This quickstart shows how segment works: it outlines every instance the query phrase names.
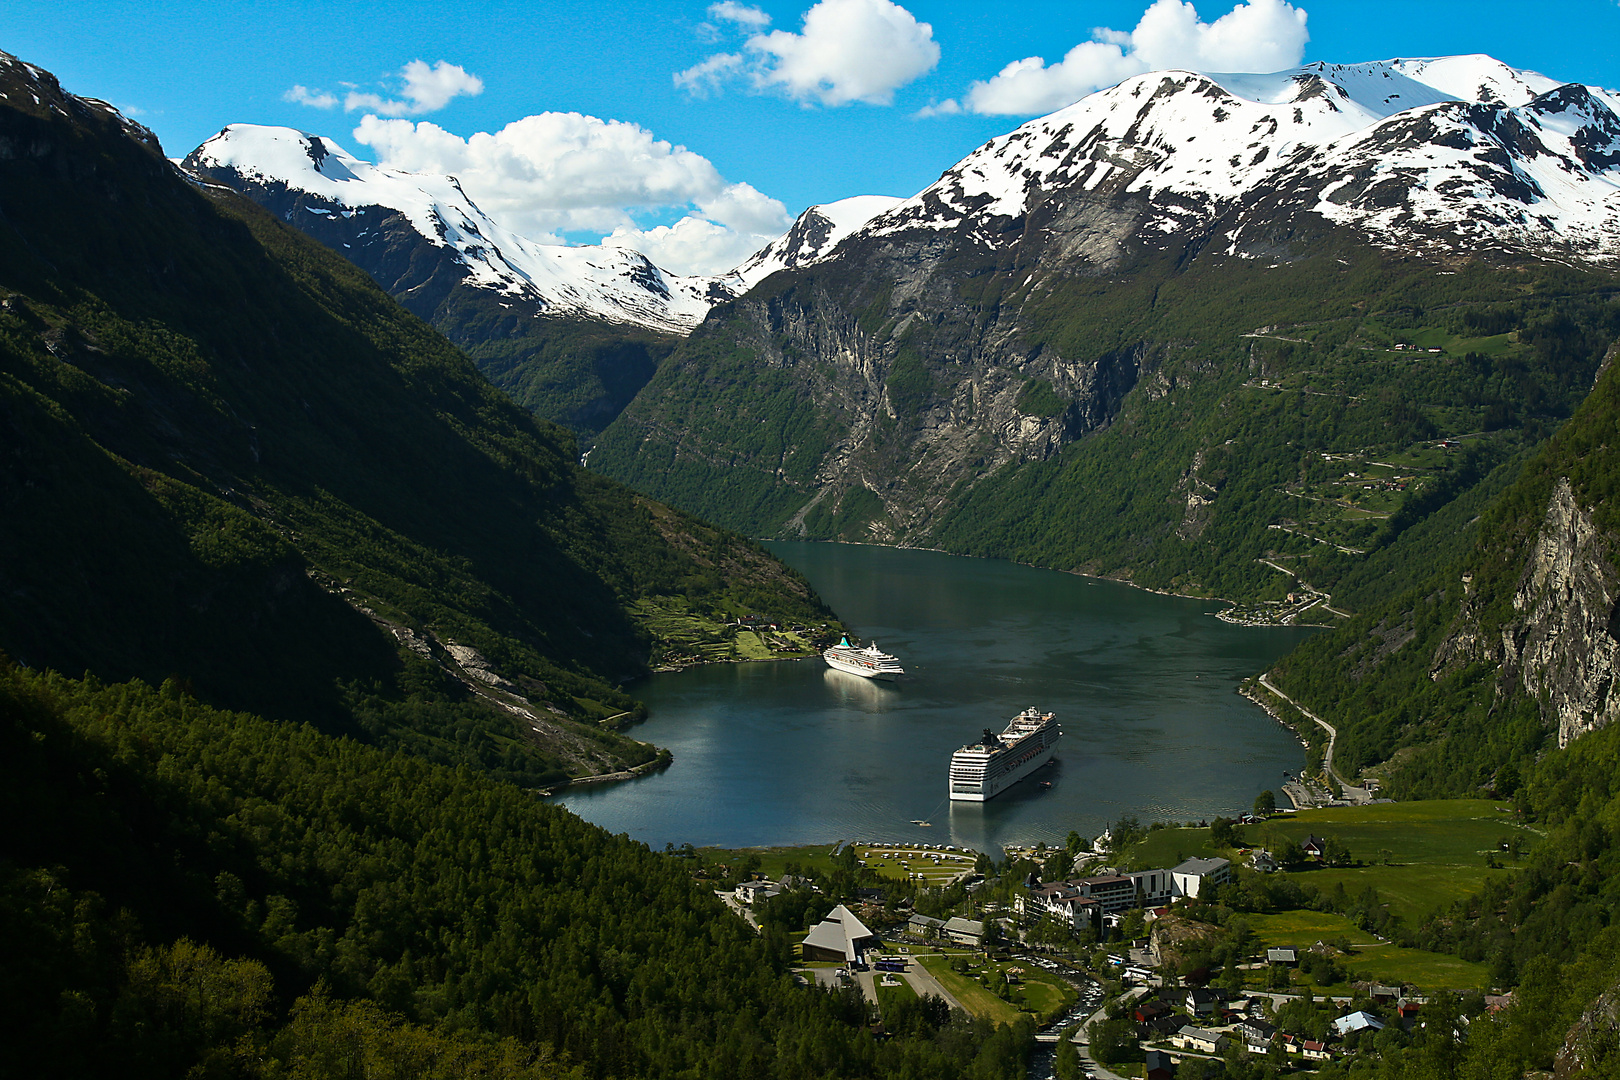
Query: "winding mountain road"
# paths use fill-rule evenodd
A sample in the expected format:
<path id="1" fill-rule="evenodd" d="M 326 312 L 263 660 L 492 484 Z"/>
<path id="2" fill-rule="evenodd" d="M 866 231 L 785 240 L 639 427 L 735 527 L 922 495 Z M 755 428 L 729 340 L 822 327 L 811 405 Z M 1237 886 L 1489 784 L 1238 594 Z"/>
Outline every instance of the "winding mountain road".
<path id="1" fill-rule="evenodd" d="M 1337 733 L 1336 728 L 1281 691 L 1270 681 L 1268 676 L 1262 675 L 1259 680 L 1260 685 L 1275 696 L 1291 705 L 1326 731 L 1329 735 L 1329 742 L 1325 752 L 1323 764 L 1325 770 L 1339 785 L 1348 801 L 1355 803 L 1371 803 L 1371 793 L 1365 788 L 1350 784 L 1334 769 L 1333 760 Z"/>

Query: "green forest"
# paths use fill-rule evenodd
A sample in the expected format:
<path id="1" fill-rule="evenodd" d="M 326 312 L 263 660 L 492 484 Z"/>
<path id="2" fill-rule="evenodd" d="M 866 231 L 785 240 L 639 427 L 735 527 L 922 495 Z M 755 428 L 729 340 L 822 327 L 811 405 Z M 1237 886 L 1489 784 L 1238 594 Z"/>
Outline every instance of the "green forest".
<path id="1" fill-rule="evenodd" d="M 0 796 L 7 827 L 0 849 L 0 1031 L 0 1072 L 7 1076 L 280 1077 L 363 1075 L 442 1077 L 896 1077 L 1016 1080 L 1030 1032 L 927 1013 L 907 1037 L 874 1040 L 861 997 L 795 986 L 786 933 L 760 935 L 724 908 L 685 863 L 599 829 L 511 784 L 314 731 L 202 705 L 178 687 L 63 679 L 7 666 L 0 673 Z"/>
<path id="2" fill-rule="evenodd" d="M 744 299 L 721 307 L 667 359 L 638 398 L 594 442 L 591 466 L 690 511 L 751 534 L 912 544 L 1130 580 L 1147 587 L 1265 604 L 1309 584 L 1356 612 L 1406 586 L 1413 559 L 1461 555 L 1479 510 L 1583 400 L 1620 324 L 1613 274 L 1546 264 L 1468 262 L 1448 271 L 1338 238 L 1277 264 L 1203 254 L 1182 265 L 1146 256 L 1105 277 L 1067 272 L 1037 263 L 1007 265 L 963 252 L 934 268 L 935 290 L 903 301 L 861 274 L 863 254 L 770 279 Z M 1081 429 L 1047 459 L 1003 462 L 973 403 L 1000 377 L 1014 381 L 1017 415 Z M 1066 368 L 1096 369 L 1093 398 L 1069 399 L 1036 374 L 1056 356 Z M 924 451 L 930 431 L 957 424 L 969 446 Z M 847 369 L 849 353 L 874 357 L 883 398 L 867 397 L 865 369 Z"/>
<path id="3" fill-rule="evenodd" d="M 574 436 L 520 408 L 431 327 L 404 311 L 353 265 L 231 193 L 186 182 L 155 147 L 128 136 L 118 119 L 45 83 L 25 85 L 15 68 L 0 116 L 0 136 L 49 148 L 0 171 L 0 426 L 7 447 L 0 487 L 0 647 L 30 667 L 181 684 L 203 699 L 489 771 L 531 786 L 653 761 L 657 751 L 612 729 L 641 710 L 622 684 L 647 671 L 654 649 L 682 646 L 655 635 L 642 612 L 675 601 L 716 620 L 749 614 L 840 630 L 806 582 L 751 541 L 700 522 L 578 467 Z"/>
<path id="4" fill-rule="evenodd" d="M 1620 535 L 1614 496 L 1620 473 L 1615 434 L 1620 421 L 1620 385 L 1612 365 L 1605 368 L 1574 417 L 1523 461 L 1481 486 L 1501 488 L 1490 501 L 1458 499 L 1468 509 L 1437 515 L 1453 524 L 1452 536 L 1408 550 L 1397 542 L 1389 550 L 1408 564 L 1383 597 L 1370 591 L 1366 608 L 1348 623 L 1301 646 L 1277 665 L 1273 674 L 1284 691 L 1338 724 L 1337 762 L 1346 773 L 1382 763 L 1392 792 L 1403 798 L 1491 791 L 1501 798 L 1513 798 L 1529 768 L 1556 740 L 1548 707 L 1504 663 L 1504 654 L 1487 647 L 1459 647 L 1458 641 L 1499 642 L 1525 633 L 1515 601 L 1555 486 L 1566 480 L 1578 506 L 1590 508 L 1593 525 L 1603 537 Z"/>

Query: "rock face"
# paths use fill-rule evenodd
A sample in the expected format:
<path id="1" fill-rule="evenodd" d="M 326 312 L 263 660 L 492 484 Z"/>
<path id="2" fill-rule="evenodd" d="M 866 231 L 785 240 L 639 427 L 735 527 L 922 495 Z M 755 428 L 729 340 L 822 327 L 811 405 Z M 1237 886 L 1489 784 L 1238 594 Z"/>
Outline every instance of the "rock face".
<path id="1" fill-rule="evenodd" d="M 1587 1009 L 1568 1033 L 1554 1060 L 1553 1080 L 1575 1080 L 1582 1077 L 1612 1076 L 1620 1065 L 1620 985 L 1600 995 Z"/>
<path id="2" fill-rule="evenodd" d="M 1620 660 L 1620 579 L 1616 544 L 1596 527 L 1590 513 L 1580 505 L 1567 478 L 1558 479 L 1512 599 L 1513 615 L 1496 638 L 1484 629 L 1471 597 L 1465 600 L 1454 627 L 1436 653 L 1431 672 L 1436 679 L 1475 660 L 1495 663 L 1502 684 L 1516 685 L 1540 703 L 1547 726 L 1556 730 L 1560 747 L 1587 732 L 1607 725 L 1620 716 L 1620 694 L 1616 694 Z M 1465 577 L 1465 591 L 1473 584 Z"/>
<path id="3" fill-rule="evenodd" d="M 737 303 L 720 305 L 598 441 L 592 466 L 728 524 L 756 532 L 928 544 L 942 513 L 1003 465 L 1051 459 L 1070 444 L 1111 425 L 1134 387 L 1159 402 L 1209 358 L 1151 325 L 1183 276 L 1225 263 L 1284 267 L 1335 255 L 1456 259 L 1547 256 L 1605 264 L 1620 256 L 1620 104 L 1605 91 L 1558 82 L 1481 56 L 1310 67 L 1261 76 L 1164 71 L 1138 76 L 985 144 L 921 192 L 855 228 L 813 264 L 765 278 Z M 1180 537 L 1201 536 L 1214 493 L 1193 480 L 1173 496 L 1186 506 Z M 1283 307 L 1294 284 L 1280 275 L 1271 288 Z M 1183 288 L 1176 303 L 1199 302 Z"/>
<path id="4" fill-rule="evenodd" d="M 1595 528 L 1590 515 L 1578 505 L 1568 481 L 1561 478 L 1548 505 L 1543 525 L 1512 604 L 1519 617 L 1503 632 L 1502 651 L 1505 677 L 1518 679 L 1527 693 L 1541 700 L 1549 723 L 1556 725 L 1560 746 L 1588 731 L 1608 725 L 1620 712 L 1620 695 L 1616 694 L 1617 663 L 1620 659 L 1620 611 L 1615 602 L 1620 593 L 1614 545 Z"/>

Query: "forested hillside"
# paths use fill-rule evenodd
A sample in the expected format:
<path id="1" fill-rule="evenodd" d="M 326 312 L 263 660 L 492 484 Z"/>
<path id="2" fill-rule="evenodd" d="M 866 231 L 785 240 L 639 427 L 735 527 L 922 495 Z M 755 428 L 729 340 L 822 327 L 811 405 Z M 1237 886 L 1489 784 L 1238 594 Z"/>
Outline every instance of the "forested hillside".
<path id="1" fill-rule="evenodd" d="M 1368 1080 L 1490 1080 L 1539 1074 L 1563 1077 L 1610 1077 L 1620 1070 L 1620 1026 L 1614 1005 L 1620 994 L 1620 726 L 1588 734 L 1529 768 L 1515 792 L 1515 808 L 1543 835 L 1521 867 L 1490 876 L 1482 893 L 1410 930 L 1397 930 L 1400 939 L 1425 948 L 1456 952 L 1466 959 L 1490 961 L 1493 985 L 1513 992 L 1501 1011 L 1483 1014 L 1478 1003 L 1449 1032 L 1439 1018 L 1456 1013 L 1458 1002 L 1447 997 L 1407 1045 L 1322 1069 L 1323 1080 L 1356 1077 Z"/>
<path id="2" fill-rule="evenodd" d="M 1342 627 L 1306 644 L 1276 667 L 1275 678 L 1284 690 L 1339 725 L 1337 759 L 1343 772 L 1393 760 L 1384 770 L 1400 795 L 1496 791 L 1501 798 L 1513 797 L 1533 761 L 1550 745 L 1562 745 L 1616 718 L 1615 662 L 1620 636 L 1614 613 L 1620 596 L 1620 519 L 1616 518 L 1616 486 L 1620 481 L 1620 374 L 1610 362 L 1576 415 L 1535 453 L 1506 490 L 1476 510 L 1473 522 L 1454 521 L 1454 536 L 1468 536 L 1466 547 L 1437 542 L 1411 560 L 1424 573 L 1399 593 L 1373 605 Z"/>
<path id="3" fill-rule="evenodd" d="M 160 689 L 32 674 L 7 664 L 0 672 L 0 914 L 0 1075 L 40 1077 L 329 1077 L 333 1076 L 798 1078 L 903 1076 L 1011 1080 L 1020 1077 L 1030 1031 L 951 1019 L 885 1042 L 872 1038 L 860 997 L 794 985 L 786 933 L 757 934 L 692 877 L 687 864 L 596 828 L 520 789 L 478 775 L 198 703 L 171 681 Z"/>
<path id="4" fill-rule="evenodd" d="M 638 615 L 669 601 L 711 614 L 757 612 L 819 626 L 832 618 L 804 581 L 752 543 L 655 504 L 576 466 L 573 436 L 519 409 L 436 332 L 401 309 L 356 268 L 233 194 L 200 190 L 175 171 L 149 134 L 102 105 L 64 94 L 49 75 L 5 57 L 0 74 L 0 342 L 0 647 L 26 666 L 159 682 L 172 677 L 212 702 L 320 725 L 535 784 L 652 760 L 655 752 L 598 724 L 639 708 L 617 684 L 645 670 L 653 642 Z"/>
<path id="5" fill-rule="evenodd" d="M 1356 574 L 1365 553 L 1385 547 L 1542 439 L 1579 404 L 1620 322 L 1611 275 L 1542 264 L 1436 263 L 1379 253 L 1341 235 L 1273 264 L 1188 250 L 1184 265 L 1146 255 L 1098 274 L 1057 267 L 1023 251 L 970 257 L 968 240 L 922 284 L 904 277 L 891 290 L 884 275 L 906 273 L 877 239 L 831 264 L 773 278 L 740 302 L 718 308 L 591 450 L 591 466 L 691 510 L 751 533 L 917 544 L 1129 579 L 1143 585 L 1250 600 L 1276 599 L 1297 588 L 1289 574 L 1258 561 L 1268 557 L 1329 592 Z"/>

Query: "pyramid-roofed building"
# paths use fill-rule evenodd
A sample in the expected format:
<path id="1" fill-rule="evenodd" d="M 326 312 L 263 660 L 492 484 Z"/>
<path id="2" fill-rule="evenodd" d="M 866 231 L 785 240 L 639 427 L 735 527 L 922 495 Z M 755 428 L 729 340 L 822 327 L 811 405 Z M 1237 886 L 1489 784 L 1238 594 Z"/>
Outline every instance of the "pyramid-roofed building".
<path id="1" fill-rule="evenodd" d="M 807 961 L 857 962 L 860 954 L 878 946 L 878 938 L 844 905 L 838 905 L 824 920 L 813 928 L 802 942 L 803 958 Z"/>

